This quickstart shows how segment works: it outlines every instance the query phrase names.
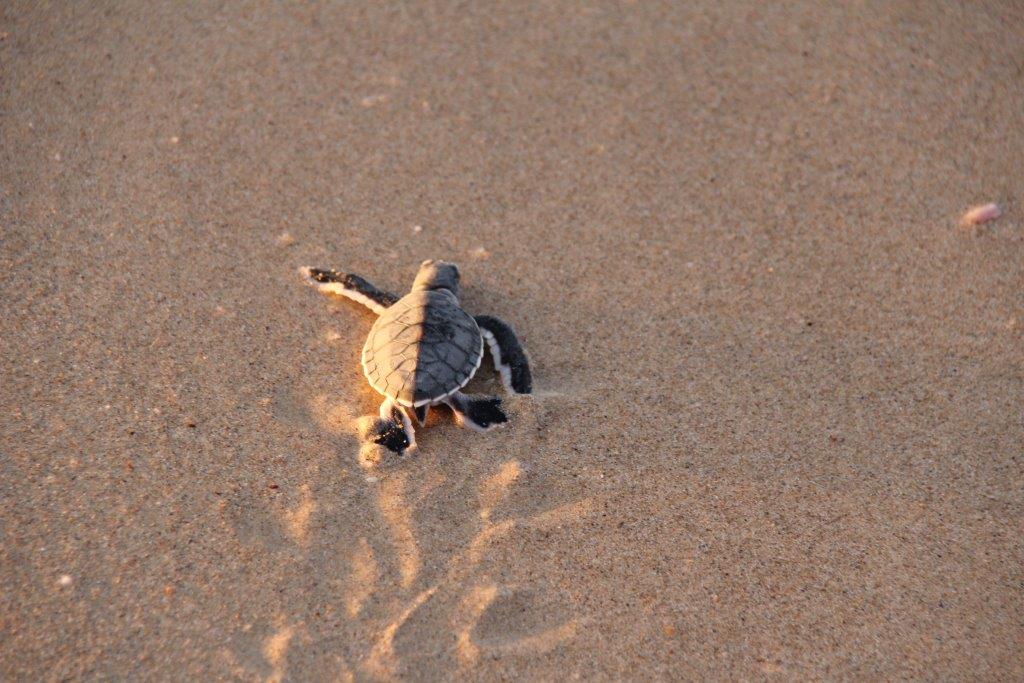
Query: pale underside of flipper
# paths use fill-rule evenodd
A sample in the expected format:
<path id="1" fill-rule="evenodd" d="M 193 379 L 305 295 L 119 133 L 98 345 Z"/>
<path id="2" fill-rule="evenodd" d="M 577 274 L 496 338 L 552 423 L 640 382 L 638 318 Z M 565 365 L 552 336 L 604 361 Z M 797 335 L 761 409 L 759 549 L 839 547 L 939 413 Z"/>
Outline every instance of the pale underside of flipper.
<path id="1" fill-rule="evenodd" d="M 304 267 L 299 270 L 309 284 L 325 294 L 343 296 L 363 305 L 379 315 L 401 298 L 390 292 L 381 290 L 363 278 L 359 276 L 328 269 L 321 269 Z"/>
<path id="2" fill-rule="evenodd" d="M 502 320 L 493 316 L 479 315 L 475 319 L 492 355 L 495 366 L 501 377 L 503 384 L 508 391 L 519 394 L 530 394 L 532 390 L 532 377 L 527 356 L 512 328 Z"/>
<path id="3" fill-rule="evenodd" d="M 475 431 L 486 432 L 508 421 L 507 417 L 500 407 L 501 402 L 500 398 L 491 396 L 472 396 L 457 392 L 443 401 L 450 407 L 458 424 Z"/>

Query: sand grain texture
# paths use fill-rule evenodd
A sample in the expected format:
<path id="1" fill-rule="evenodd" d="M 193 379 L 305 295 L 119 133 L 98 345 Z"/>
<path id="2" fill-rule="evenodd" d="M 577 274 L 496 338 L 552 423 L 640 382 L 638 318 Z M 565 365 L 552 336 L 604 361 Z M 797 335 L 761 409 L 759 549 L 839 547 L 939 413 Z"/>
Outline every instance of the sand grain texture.
<path id="1" fill-rule="evenodd" d="M 405 4 L 7 3 L 0 9 L 0 542 L 0 678 L 200 680 L 475 679 L 886 678 L 1024 679 L 1024 478 L 1022 474 L 1023 325 L 1024 15 L 1020 3 L 686 3 Z M 419 435 L 419 457 L 367 474 L 351 424 L 379 404 L 360 372 L 358 355 L 373 319 L 352 303 L 325 301 L 295 276 L 301 264 L 349 269 L 388 289 L 405 290 L 424 257 L 461 262 L 466 309 L 509 319 L 532 354 L 538 397 L 508 401 L 512 424 L 486 437 L 457 428 L 440 412 Z M 968 232 L 956 227 L 967 208 L 994 200 L 1004 216 Z"/>

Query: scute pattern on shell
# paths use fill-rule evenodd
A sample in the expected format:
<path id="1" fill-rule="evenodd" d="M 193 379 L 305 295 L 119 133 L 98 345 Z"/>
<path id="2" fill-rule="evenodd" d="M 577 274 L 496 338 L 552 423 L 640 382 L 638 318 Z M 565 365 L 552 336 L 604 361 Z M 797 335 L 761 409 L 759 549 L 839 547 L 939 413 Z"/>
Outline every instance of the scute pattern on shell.
<path id="1" fill-rule="evenodd" d="M 409 294 L 387 309 L 373 325 L 363 349 L 362 362 L 365 375 L 374 389 L 406 406 L 420 405 L 446 396 L 464 386 L 478 369 L 483 355 L 483 339 L 475 320 L 460 308 L 454 296 L 445 291 L 417 291 Z"/>

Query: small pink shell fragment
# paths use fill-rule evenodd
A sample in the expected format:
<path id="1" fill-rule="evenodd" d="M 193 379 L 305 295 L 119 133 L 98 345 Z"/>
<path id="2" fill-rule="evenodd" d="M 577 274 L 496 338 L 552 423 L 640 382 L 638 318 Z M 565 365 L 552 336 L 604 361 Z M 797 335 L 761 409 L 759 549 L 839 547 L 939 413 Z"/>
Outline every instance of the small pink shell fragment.
<path id="1" fill-rule="evenodd" d="M 961 225 L 968 226 L 981 224 L 998 218 L 1002 215 L 1002 211 L 998 205 L 993 203 L 972 207 L 961 219 Z"/>

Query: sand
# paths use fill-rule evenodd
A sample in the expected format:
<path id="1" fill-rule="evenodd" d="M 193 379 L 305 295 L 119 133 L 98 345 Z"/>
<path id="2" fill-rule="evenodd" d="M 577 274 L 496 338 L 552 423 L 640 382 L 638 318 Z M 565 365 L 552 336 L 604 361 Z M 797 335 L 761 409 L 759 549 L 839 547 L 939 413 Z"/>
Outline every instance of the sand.
<path id="1" fill-rule="evenodd" d="M 1019 3 L 700 2 L 364 4 L 6 3 L 0 11 L 0 468 L 0 677 L 10 680 L 646 679 L 1024 678 L 1024 435 L 1023 12 Z M 447 258 L 462 265 L 465 308 L 510 320 L 532 356 L 537 396 L 507 400 L 512 424 L 488 436 L 459 429 L 442 413 L 419 436 L 420 454 L 371 472 L 360 468 L 352 422 L 378 407 L 357 360 L 373 317 L 352 303 L 328 301 L 301 283 L 299 265 L 345 268 L 391 290 L 406 289 L 423 258 Z M 966 209 L 996 201 L 1005 215 L 968 230 L 957 225 Z M 486 371 L 476 389 L 499 390 Z"/>

